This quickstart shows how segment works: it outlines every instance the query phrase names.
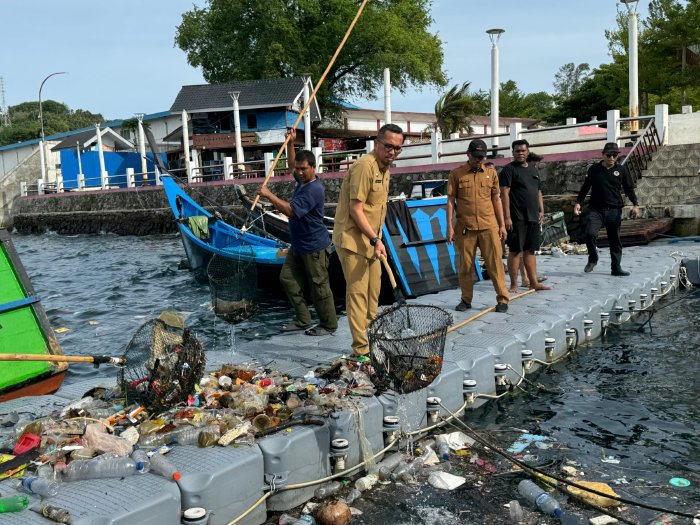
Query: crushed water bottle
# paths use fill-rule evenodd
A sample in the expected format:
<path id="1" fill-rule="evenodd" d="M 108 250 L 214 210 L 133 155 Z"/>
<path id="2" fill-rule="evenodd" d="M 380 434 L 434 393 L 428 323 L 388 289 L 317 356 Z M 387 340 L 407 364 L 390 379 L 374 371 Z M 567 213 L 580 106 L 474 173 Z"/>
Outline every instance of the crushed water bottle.
<path id="1" fill-rule="evenodd" d="M 390 479 L 391 474 L 397 467 L 403 459 L 403 453 L 397 452 L 387 457 L 377 465 L 378 467 L 378 472 L 379 480 L 384 481 Z"/>
<path id="2" fill-rule="evenodd" d="M 46 504 L 41 508 L 41 512 L 43 516 L 55 522 L 67 524 L 71 524 L 71 516 L 69 510 L 67 509 Z"/>
<path id="3" fill-rule="evenodd" d="M 43 478 L 36 476 L 21 478 L 18 488 L 27 493 L 47 497 L 55 496 L 58 492 L 59 485 L 56 481 Z"/>
<path id="4" fill-rule="evenodd" d="M 111 457 L 104 459 L 75 460 L 68 464 L 62 474 L 63 480 L 70 481 L 116 477 L 124 477 L 138 474 L 136 462 L 130 457 Z"/>
<path id="5" fill-rule="evenodd" d="M 532 481 L 525 479 L 520 482 L 518 486 L 518 490 L 521 496 L 534 505 L 543 513 L 551 516 L 560 517 L 562 513 L 561 509 L 557 500 L 552 497 L 546 492 Z"/>
<path id="6" fill-rule="evenodd" d="M 341 490 L 344 486 L 343 482 L 336 481 L 332 481 L 320 487 L 315 490 L 314 496 L 319 499 L 321 499 L 332 496 Z"/>
<path id="7" fill-rule="evenodd" d="M 362 496 L 362 493 L 356 488 L 352 488 L 349 492 L 342 500 L 349 506 Z"/>

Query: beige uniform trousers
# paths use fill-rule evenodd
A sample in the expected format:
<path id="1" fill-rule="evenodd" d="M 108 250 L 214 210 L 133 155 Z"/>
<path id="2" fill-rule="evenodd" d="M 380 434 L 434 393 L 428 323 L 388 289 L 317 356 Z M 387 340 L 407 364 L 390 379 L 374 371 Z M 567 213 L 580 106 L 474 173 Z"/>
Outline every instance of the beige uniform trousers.
<path id="1" fill-rule="evenodd" d="M 502 261 L 502 245 L 496 229 L 486 229 L 484 230 L 471 230 L 457 231 L 455 237 L 460 256 L 459 279 L 461 291 L 461 297 L 463 301 L 470 304 L 473 298 L 473 269 L 478 246 L 485 261 L 485 268 L 487 269 L 497 295 L 497 303 L 506 303 L 510 300 L 506 285 L 505 274 Z"/>
<path id="2" fill-rule="evenodd" d="M 352 347 L 355 354 L 362 355 L 369 353 L 369 347 L 367 335 L 367 329 L 371 321 L 375 319 L 377 315 L 378 303 L 381 286 L 381 262 L 377 259 L 369 258 L 343 248 L 337 248 L 346 283 L 346 309 L 349 326 L 352 338 Z"/>

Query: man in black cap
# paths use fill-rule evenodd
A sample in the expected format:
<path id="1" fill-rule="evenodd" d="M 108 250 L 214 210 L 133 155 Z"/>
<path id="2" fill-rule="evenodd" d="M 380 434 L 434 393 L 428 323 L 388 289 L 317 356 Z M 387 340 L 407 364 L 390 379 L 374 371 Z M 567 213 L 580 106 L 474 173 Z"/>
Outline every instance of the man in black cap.
<path id="1" fill-rule="evenodd" d="M 621 165 L 617 161 L 620 151 L 616 142 L 610 142 L 605 144 L 602 154 L 602 160 L 589 168 L 585 180 L 577 197 L 577 202 L 574 208 L 574 215 L 580 215 L 583 202 L 588 193 L 592 189 L 589 205 L 589 213 L 586 231 L 586 243 L 588 251 L 588 262 L 583 270 L 587 273 L 591 272 L 594 268 L 598 261 L 597 244 L 598 233 L 602 225 L 605 225 L 611 254 L 611 275 L 616 276 L 627 276 L 630 274 L 621 267 L 622 248 L 620 233 L 622 209 L 624 205 L 621 189 L 633 203 L 632 214 L 635 218 L 640 212 L 631 176 L 625 166 Z"/>
<path id="2" fill-rule="evenodd" d="M 448 176 L 447 201 L 447 241 L 450 245 L 455 239 L 460 256 L 459 278 L 462 299 L 456 308 L 457 312 L 470 309 L 473 296 L 473 281 L 472 274 L 477 246 L 480 250 L 497 294 L 496 312 L 504 313 L 508 310 L 509 295 L 506 285 L 504 268 L 501 260 L 502 254 L 501 240 L 505 239 L 506 233 L 501 202 L 498 175 L 493 167 L 482 166 L 488 150 L 484 140 L 476 139 L 471 141 L 468 147 L 468 162 L 452 171 Z M 456 224 L 453 229 L 453 213 L 456 208 Z"/>

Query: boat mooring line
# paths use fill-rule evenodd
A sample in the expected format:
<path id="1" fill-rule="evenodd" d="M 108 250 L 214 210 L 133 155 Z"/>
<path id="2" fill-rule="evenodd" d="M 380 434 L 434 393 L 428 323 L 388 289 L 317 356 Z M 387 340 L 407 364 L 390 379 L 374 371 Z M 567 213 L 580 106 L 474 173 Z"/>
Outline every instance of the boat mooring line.
<path id="1" fill-rule="evenodd" d="M 496 306 L 494 305 L 465 320 L 458 323 L 449 327 L 447 330 L 448 333 L 457 329 L 469 323 L 494 310 Z M 537 290 L 532 289 L 512 297 L 509 302 L 525 296 L 531 294 Z"/>

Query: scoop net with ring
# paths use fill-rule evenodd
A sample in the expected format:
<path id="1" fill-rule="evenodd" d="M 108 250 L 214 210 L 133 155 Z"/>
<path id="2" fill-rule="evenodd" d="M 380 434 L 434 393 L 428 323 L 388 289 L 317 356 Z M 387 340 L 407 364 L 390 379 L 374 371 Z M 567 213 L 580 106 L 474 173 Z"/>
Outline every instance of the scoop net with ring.
<path id="1" fill-rule="evenodd" d="M 183 319 L 173 311 L 164 311 L 159 318 L 145 322 L 137 331 L 128 344 L 123 355 L 127 363 L 120 371 L 119 385 L 129 404 L 137 403 L 153 410 L 165 409 L 186 401 L 189 395 L 195 394 L 195 387 L 203 376 L 205 365 L 205 353 L 202 345 L 184 325 Z"/>
<path id="2" fill-rule="evenodd" d="M 368 331 L 370 350 L 370 357 L 380 382 L 386 384 L 396 392 L 404 394 L 425 388 L 440 374 L 443 360 L 444 348 L 447 330 L 452 322 L 452 317 L 446 310 L 430 305 L 403 304 L 385 310 L 371 323 Z"/>
<path id="3" fill-rule="evenodd" d="M 255 313 L 257 294 L 257 268 L 252 246 L 236 246 L 236 251 L 228 256 L 214 255 L 208 264 L 207 271 L 211 297 L 211 304 L 216 315 L 229 323 L 238 323 L 249 318 Z"/>

